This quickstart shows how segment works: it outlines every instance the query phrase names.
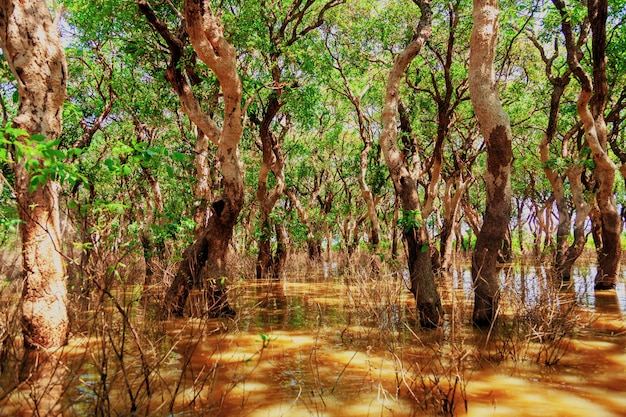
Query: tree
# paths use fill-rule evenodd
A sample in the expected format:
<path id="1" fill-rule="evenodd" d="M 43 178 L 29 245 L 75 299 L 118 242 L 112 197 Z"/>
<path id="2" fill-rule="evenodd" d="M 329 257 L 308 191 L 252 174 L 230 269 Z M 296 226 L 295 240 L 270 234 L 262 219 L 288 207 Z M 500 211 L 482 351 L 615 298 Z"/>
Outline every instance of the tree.
<path id="1" fill-rule="evenodd" d="M 200 60 L 210 68 L 217 78 L 223 94 L 223 119 L 221 127 L 203 110 L 181 68 L 184 45 L 179 37 L 174 37 L 163 21 L 158 18 L 147 1 L 139 0 L 138 6 L 154 29 L 162 36 L 170 49 L 171 60 L 165 76 L 181 100 L 183 110 L 192 122 L 216 145 L 222 176 L 223 189 L 220 198 L 211 204 L 211 214 L 201 236 L 186 250 L 176 275 L 166 295 L 166 308 L 170 314 L 182 315 L 191 283 L 196 279 L 208 287 L 210 304 L 208 313 L 212 315 L 230 314 L 231 310 L 227 303 L 225 283 L 228 249 L 233 233 L 233 229 L 244 202 L 243 166 L 238 147 L 243 131 L 241 111 L 242 86 L 237 70 L 236 49 L 224 38 L 224 30 L 218 15 L 214 14 L 209 4 L 201 0 L 190 0 L 185 2 L 185 14 L 186 30 L 194 50 Z"/>
<path id="2" fill-rule="evenodd" d="M 455 140 L 458 134 L 453 134 L 453 127 L 459 129 L 461 124 L 454 121 L 462 117 L 463 105 L 468 99 L 467 59 L 469 31 L 465 22 L 464 9 L 467 3 L 457 0 L 445 4 L 434 13 L 438 19 L 436 25 L 438 29 L 428 41 L 425 53 L 420 56 L 422 62 L 415 68 L 414 83 L 407 75 L 407 81 L 416 93 L 414 108 L 416 113 L 422 113 L 429 110 L 433 113 L 432 117 L 436 122 L 435 132 L 430 133 L 435 138 L 419 147 L 419 153 L 425 154 L 426 148 L 432 143 L 432 157 L 425 160 L 422 177 L 419 181 L 426 191 L 424 206 L 424 217 L 428 217 L 434 209 L 435 200 L 438 196 L 443 210 L 443 219 L 439 220 L 439 250 L 441 269 L 449 270 L 452 263 L 452 248 L 453 232 L 460 218 L 458 208 L 460 199 L 473 179 L 465 173 L 471 165 L 473 157 L 470 151 L 473 145 L 472 141 Z M 439 193 L 441 177 L 444 181 L 443 193 Z M 404 124 L 409 125 L 408 119 Z"/>
<path id="3" fill-rule="evenodd" d="M 67 292 L 65 278 L 65 266 L 61 248 L 59 224 L 59 194 L 60 186 L 54 173 L 45 172 L 44 156 L 35 150 L 38 143 L 45 143 L 50 150 L 57 145 L 62 126 L 62 108 L 66 95 L 67 70 L 65 57 L 58 30 L 45 1 L 20 2 L 16 1 L 5 1 L 0 4 L 0 46 L 17 83 L 19 98 L 19 109 L 10 129 L 5 130 L 5 136 L 15 140 L 13 147 L 13 169 L 15 173 L 15 190 L 21 225 L 22 250 L 24 277 L 22 300 L 22 318 L 25 348 L 30 349 L 57 347 L 66 344 L 68 329 L 68 317 L 66 307 Z"/>
<path id="4" fill-rule="evenodd" d="M 616 207 L 613 191 L 615 180 L 616 166 L 607 154 L 607 128 L 604 114 L 606 107 L 608 88 L 606 73 L 606 23 L 608 12 L 608 2 L 604 0 L 592 0 L 587 3 L 588 14 L 592 33 L 592 53 L 593 79 L 580 63 L 580 49 L 575 41 L 571 25 L 571 19 L 562 0 L 552 0 L 560 14 L 562 31 L 565 37 L 568 66 L 582 87 L 577 104 L 577 112 L 582 122 L 586 141 L 593 155 L 594 169 L 594 176 L 597 182 L 596 200 L 600 214 L 599 219 L 601 226 L 601 239 L 594 239 L 598 246 L 598 270 L 595 282 L 595 289 L 611 289 L 616 285 L 621 255 L 620 235 L 622 230 L 622 221 Z"/>
<path id="5" fill-rule="evenodd" d="M 568 144 L 575 142 L 570 140 L 580 129 L 578 122 L 562 137 L 560 153 L 556 158 L 550 156 L 550 145 L 554 143 L 558 132 L 562 98 L 571 79 L 571 70 L 567 65 L 561 70 L 558 63 L 559 53 L 558 47 L 553 51 L 552 55 L 548 56 L 544 47 L 531 31 L 529 37 L 539 52 L 545 67 L 545 72 L 551 87 L 549 111 L 546 128 L 540 146 L 540 156 L 544 171 L 551 186 L 558 213 L 558 222 L 553 269 L 557 279 L 569 280 L 574 262 L 582 253 L 587 240 L 587 235 L 584 229 L 584 224 L 592 207 L 585 197 L 582 175 L 584 175 L 584 166 L 587 159 L 584 149 L 570 150 Z M 574 223 L 574 239 L 571 246 L 568 241 L 572 228 L 570 211 L 565 184 L 566 178 L 569 182 L 571 200 L 576 216 Z M 582 26 L 577 43 L 578 49 L 586 39 L 587 30 Z"/>
<path id="6" fill-rule="evenodd" d="M 438 327 L 443 321 L 443 311 L 439 295 L 435 285 L 430 256 L 430 248 L 425 219 L 421 212 L 421 205 L 417 188 L 417 175 L 405 166 L 403 155 L 399 152 L 397 143 L 398 129 L 399 85 L 406 69 L 419 52 L 431 33 L 432 13 L 429 0 L 415 0 L 421 11 L 420 19 L 414 35 L 409 43 L 397 57 L 390 71 L 387 83 L 382 114 L 383 129 L 380 138 L 380 144 L 396 190 L 396 195 L 400 200 L 404 215 L 402 221 L 405 243 L 407 251 L 411 288 L 416 300 L 420 323 L 426 327 Z"/>
<path id="7" fill-rule="evenodd" d="M 472 259 L 472 272 L 475 294 L 473 321 L 478 326 L 489 324 L 495 319 L 498 306 L 499 291 L 497 262 L 498 252 L 507 233 L 511 208 L 511 195 L 510 180 L 512 153 L 512 136 L 509 118 L 503 109 L 498 94 L 495 76 L 494 62 L 498 37 L 499 13 L 497 0 L 473 0 L 473 18 L 474 22 L 470 43 L 470 62 L 469 69 L 470 97 L 487 149 L 487 170 L 484 176 L 486 192 L 486 204 L 482 227 L 478 235 Z"/>
<path id="8" fill-rule="evenodd" d="M 266 38 L 257 32 L 253 34 L 252 39 L 264 39 L 253 43 L 258 49 L 249 54 L 253 56 L 260 52 L 269 74 L 269 83 L 261 89 L 267 91 L 267 98 L 260 119 L 255 116 L 251 119 L 259 126 L 260 146 L 262 153 L 262 157 L 257 186 L 256 196 L 260 211 L 260 221 L 259 252 L 257 262 L 257 279 L 269 276 L 279 277 L 286 257 L 286 248 L 278 242 L 276 256 L 272 256 L 271 241 L 275 225 L 277 241 L 282 239 L 283 231 L 279 224 L 274 225 L 271 215 L 285 188 L 285 164 L 281 148 L 286 134 L 290 127 L 288 112 L 284 115 L 280 134 L 276 135 L 274 126 L 279 118 L 279 112 L 289 99 L 290 92 L 298 86 L 297 74 L 301 71 L 302 63 L 293 58 L 307 59 L 306 55 L 297 49 L 303 48 L 302 44 L 312 31 L 320 27 L 324 22 L 326 12 L 344 2 L 344 0 L 333 0 L 322 3 L 310 0 L 303 2 L 293 2 L 283 9 L 279 6 L 273 8 L 272 14 L 263 10 L 264 3 L 250 4 L 245 15 L 251 19 L 247 26 L 254 26 L 261 15 L 264 28 L 256 29 L 266 31 Z M 270 172 L 274 175 L 275 185 L 270 188 L 268 182 Z M 259 78 L 259 65 L 254 65 L 254 77 Z"/>
<path id="9" fill-rule="evenodd" d="M 369 242 L 371 250 L 374 254 L 377 252 L 380 239 L 380 228 L 378 216 L 376 209 L 377 197 L 372 190 L 368 183 L 367 178 L 370 154 L 374 141 L 370 118 L 365 113 L 362 103 L 365 95 L 371 87 L 373 79 L 362 80 L 362 75 L 358 81 L 365 82 L 365 85 L 360 92 L 356 94 L 351 84 L 341 58 L 337 50 L 339 46 L 337 41 L 331 48 L 331 33 L 328 33 L 326 41 L 326 48 L 333 62 L 333 68 L 339 73 L 342 83 L 341 87 L 330 87 L 350 102 L 354 108 L 360 138 L 363 143 L 363 147 L 360 153 L 359 162 L 360 169 L 357 182 L 363 199 L 367 208 L 367 214 L 370 224 Z"/>

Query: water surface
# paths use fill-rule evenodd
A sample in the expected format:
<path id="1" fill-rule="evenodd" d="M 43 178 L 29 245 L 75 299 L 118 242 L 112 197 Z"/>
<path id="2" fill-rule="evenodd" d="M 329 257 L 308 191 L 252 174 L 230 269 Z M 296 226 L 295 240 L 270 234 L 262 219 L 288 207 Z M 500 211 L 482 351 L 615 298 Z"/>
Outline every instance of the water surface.
<path id="1" fill-rule="evenodd" d="M 562 288 L 549 282 L 545 270 L 513 265 L 502 270 L 503 297 L 500 325 L 486 332 L 470 327 L 472 293 L 470 272 L 464 267 L 441 279 L 440 285 L 447 321 L 441 330 L 420 330 L 414 316 L 415 304 L 401 277 L 390 273 L 379 278 L 360 272 L 344 275 L 333 265 L 320 270 L 305 270 L 278 281 L 237 281 L 231 287 L 231 298 L 239 315 L 232 319 L 185 318 L 157 321 L 158 297 L 137 287 L 129 288 L 116 298 L 129 320 L 110 302 L 79 317 L 84 323 L 61 356 L 65 372 L 63 393 L 57 400 L 62 414 L 219 416 L 373 416 L 450 415 L 489 416 L 626 416 L 626 321 L 626 293 L 623 274 L 616 291 L 593 292 L 594 266 L 577 269 L 573 282 Z M 25 385 L 2 396 L 0 415 L 35 415 L 33 406 L 25 407 L 33 386 Z M 202 311 L 200 294 L 192 294 L 193 311 Z"/>

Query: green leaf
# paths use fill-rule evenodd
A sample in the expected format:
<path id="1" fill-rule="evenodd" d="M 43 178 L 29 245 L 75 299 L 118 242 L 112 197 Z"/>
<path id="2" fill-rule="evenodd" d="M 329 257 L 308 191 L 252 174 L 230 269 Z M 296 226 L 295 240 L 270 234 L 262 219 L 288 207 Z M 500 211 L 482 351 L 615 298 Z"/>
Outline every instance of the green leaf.
<path id="1" fill-rule="evenodd" d="M 36 171 L 39 167 L 39 163 L 38 161 L 34 159 L 29 159 L 31 160 L 26 161 L 25 166 L 26 167 L 27 171 L 32 172 Z"/>
<path id="2" fill-rule="evenodd" d="M 83 153 L 83 150 L 79 148 L 72 148 L 67 150 L 67 156 L 68 158 L 81 156 L 80 155 Z"/>
<path id="3" fill-rule="evenodd" d="M 114 171 L 115 169 L 116 161 L 111 158 L 107 158 L 104 162 L 105 166 L 111 171 Z"/>
<path id="4" fill-rule="evenodd" d="M 39 185 L 43 185 L 46 181 L 46 179 L 45 175 L 39 174 L 31 177 L 31 180 L 29 186 L 29 191 L 32 192 L 36 190 Z"/>
<path id="5" fill-rule="evenodd" d="M 51 149 L 49 152 L 49 155 L 54 158 L 61 160 L 65 159 L 66 157 L 65 153 L 63 151 L 55 149 Z"/>
<path id="6" fill-rule="evenodd" d="M 172 151 L 172 157 L 175 161 L 180 162 L 184 162 L 185 158 L 186 158 L 184 154 L 179 152 L 174 151 L 173 153 Z"/>
<path id="7" fill-rule="evenodd" d="M 29 136 L 28 132 L 26 130 L 18 128 L 14 128 L 9 125 L 8 124 L 5 128 L 5 133 L 14 139 L 16 139 L 23 136 Z"/>
<path id="8" fill-rule="evenodd" d="M 30 140 L 34 142 L 41 142 L 45 141 L 46 137 L 45 135 L 39 134 L 35 134 L 30 137 Z"/>

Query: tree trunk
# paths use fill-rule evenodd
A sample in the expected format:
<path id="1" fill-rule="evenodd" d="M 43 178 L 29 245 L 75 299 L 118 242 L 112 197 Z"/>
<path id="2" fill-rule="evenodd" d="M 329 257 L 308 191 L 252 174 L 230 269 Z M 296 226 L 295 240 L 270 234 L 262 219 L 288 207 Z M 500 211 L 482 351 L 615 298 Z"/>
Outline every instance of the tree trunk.
<path id="1" fill-rule="evenodd" d="M 305 226 L 307 230 L 307 242 L 306 240 L 308 256 L 310 261 L 319 261 L 321 257 L 321 242 L 316 236 L 313 225 L 305 208 L 292 190 L 286 189 L 285 193 L 297 211 L 299 219 Z M 318 188 L 310 197 L 311 201 L 314 201 L 314 197 L 318 195 L 320 190 Z"/>
<path id="2" fill-rule="evenodd" d="M 261 221 L 261 233 L 259 239 L 259 252 L 257 262 L 256 273 L 258 279 L 280 275 L 282 271 L 275 269 L 279 266 L 274 263 L 271 246 L 271 240 L 274 230 L 270 216 L 278 200 L 283 193 L 285 184 L 284 169 L 284 162 L 279 144 L 289 128 L 285 126 L 278 142 L 271 128 L 271 124 L 282 105 L 278 100 L 282 91 L 278 90 L 270 96 L 259 130 L 261 140 L 262 158 L 256 195 L 259 205 Z M 276 179 L 276 185 L 268 191 L 268 176 L 271 171 Z"/>
<path id="3" fill-rule="evenodd" d="M 367 210 L 367 216 L 370 222 L 370 226 L 369 241 L 371 253 L 376 257 L 380 238 L 380 228 L 378 216 L 376 209 L 376 199 L 367 182 L 367 176 L 369 155 L 372 147 L 373 141 L 369 120 L 363 111 L 361 104 L 361 100 L 370 87 L 370 83 L 368 83 L 358 96 L 354 93 L 347 77 L 345 74 L 340 58 L 334 57 L 336 68 L 339 72 L 342 78 L 345 90 L 341 92 L 353 105 L 356 113 L 359 130 L 359 135 L 363 143 L 363 147 L 361 151 L 359 164 L 360 168 L 359 175 L 357 182 L 361 191 L 361 195 L 366 204 Z M 329 51 L 332 55 L 330 48 Z"/>
<path id="4" fill-rule="evenodd" d="M 583 251 L 587 240 L 587 235 L 585 231 L 585 222 L 590 213 L 592 206 L 586 199 L 581 178 L 583 173 L 580 165 L 567 170 L 568 179 L 569 179 L 573 205 L 576 213 L 574 224 L 574 241 L 561 256 L 561 259 L 557 259 L 556 266 L 556 273 L 557 277 L 565 281 L 571 279 L 571 272 L 575 261 L 579 258 Z"/>
<path id="5" fill-rule="evenodd" d="M 273 234 L 272 226 L 269 221 L 268 217 L 262 212 L 261 226 L 261 230 L 259 238 L 258 249 L 259 253 L 258 254 L 256 268 L 256 275 L 257 279 L 263 279 L 272 276 L 274 267 L 271 245 L 271 241 Z"/>
<path id="6" fill-rule="evenodd" d="M 462 198 L 468 186 L 472 181 L 468 179 L 463 180 L 460 171 L 457 174 L 446 181 L 446 187 L 443 198 L 444 204 L 443 224 L 441 229 L 440 238 L 441 269 L 445 271 L 450 271 L 454 258 L 454 248 L 453 243 L 455 236 L 457 240 L 462 237 L 455 235 L 456 226 L 460 219 L 460 213 L 459 206 Z M 453 187 L 456 190 L 452 191 Z"/>
<path id="7" fill-rule="evenodd" d="M 277 278 L 281 278 L 284 271 L 287 258 L 288 254 L 288 239 L 289 239 L 286 227 L 281 223 L 276 223 L 275 226 L 277 242 L 277 247 L 275 256 L 273 264 L 275 265 L 273 277 Z"/>
<path id="8" fill-rule="evenodd" d="M 400 207 L 399 200 L 396 195 L 396 197 L 394 200 L 393 212 L 392 221 L 392 234 L 391 239 L 392 243 L 391 248 L 391 260 L 398 260 L 399 251 L 398 246 L 399 248 L 399 237 L 398 228 L 399 230 L 398 224 Z"/>
<path id="9" fill-rule="evenodd" d="M 196 266 L 202 267 L 206 262 L 208 255 L 208 239 L 203 236 L 201 236 L 190 246 L 184 251 L 182 260 L 178 268 L 175 276 L 166 294 L 165 301 L 165 316 L 172 314 L 176 316 L 182 317 L 190 289 L 193 285 L 194 277 L 199 275 L 199 271 Z"/>
<path id="10" fill-rule="evenodd" d="M 526 196 L 517 200 L 517 232 L 520 253 L 523 257 L 525 253 L 524 238 L 524 225 L 527 224 L 523 222 L 523 213 L 525 204 Z"/>
<path id="11" fill-rule="evenodd" d="M 65 278 L 65 265 L 61 250 L 58 197 L 60 186 L 53 178 L 48 178 L 31 191 L 32 172 L 26 166 L 26 159 L 16 153 L 14 163 L 16 197 L 21 224 L 21 231 L 24 281 L 22 299 L 22 321 L 25 347 L 29 350 L 62 346 L 66 343 L 68 332 L 68 317 L 66 307 L 67 292 Z M 18 134 L 16 147 L 30 147 L 30 135 L 43 135 L 46 141 L 53 141 L 59 137 L 62 127 L 62 106 L 66 96 L 67 71 L 64 52 L 61 46 L 58 30 L 45 1 L 2 1 L 0 5 L 0 46 L 17 83 L 19 98 L 19 108 L 17 116 L 13 120 L 13 128 L 22 129 L 24 134 Z M 44 167 L 40 156 L 34 155 L 40 169 Z"/>
<path id="12" fill-rule="evenodd" d="M 211 213 L 210 206 L 213 199 L 211 187 L 211 170 L 209 162 L 209 138 L 200 130 L 196 128 L 196 137 L 194 162 L 196 173 L 196 182 L 193 189 L 195 199 L 196 199 L 194 210 L 194 220 L 196 224 L 194 231 L 194 238 L 199 239 L 203 234 L 207 225 Z"/>
<path id="13" fill-rule="evenodd" d="M 567 69 L 561 74 L 559 70 L 555 70 L 558 75 L 554 76 L 554 62 L 558 55 L 558 51 L 554 52 L 552 56 L 548 57 L 543 46 L 532 34 L 530 39 L 538 50 L 544 63 L 548 80 L 552 86 L 547 127 L 540 144 L 540 156 L 544 171 L 551 186 L 557 208 L 558 218 L 556 245 L 553 255 L 554 259 L 553 270 L 557 279 L 564 280 L 569 279 L 568 269 L 565 265 L 568 251 L 568 239 L 570 235 L 571 217 L 565 192 L 564 175 L 554 171 L 551 163 L 550 152 L 550 147 L 557 133 L 561 99 L 571 79 L 571 70 Z M 566 157 L 568 153 L 564 137 L 561 156 Z M 581 37 L 582 42 L 586 37 Z"/>
<path id="14" fill-rule="evenodd" d="M 220 200 L 212 204 L 212 212 L 204 234 L 185 250 L 183 258 L 172 283 L 166 294 L 166 313 L 182 317 L 189 291 L 195 281 L 198 281 L 200 286 L 207 289 L 209 302 L 206 312 L 211 317 L 230 315 L 232 311 L 228 304 L 226 291 L 227 263 L 228 249 L 237 217 L 234 210 L 227 211 L 227 205 L 224 201 Z"/>
<path id="15" fill-rule="evenodd" d="M 607 128 L 604 115 L 608 92 L 608 86 L 606 70 L 606 24 L 608 16 L 608 0 L 590 0 L 587 4 L 592 33 L 593 79 L 594 93 L 589 102 L 591 112 L 584 117 L 581 115 L 585 129 L 588 142 L 592 150 L 594 163 L 594 175 L 598 184 L 596 199 L 601 214 L 602 228 L 602 247 L 598 257 L 598 269 L 595 285 L 596 289 L 610 289 L 615 287 L 618 279 L 621 254 L 621 241 L 620 237 L 623 225 L 621 217 L 617 209 L 613 191 L 617 167 L 609 157 L 607 153 Z M 595 138 L 591 133 L 590 124 L 587 120 L 591 114 L 596 133 Z M 577 106 L 586 105 L 582 93 Z"/>
<path id="16" fill-rule="evenodd" d="M 482 228 L 478 236 L 472 259 L 472 274 L 475 292 L 475 300 L 473 316 L 474 323 L 479 326 L 490 324 L 495 319 L 498 306 L 499 290 L 498 272 L 496 267 L 498 254 L 507 231 L 510 218 L 511 202 L 510 176 L 512 154 L 511 141 L 512 137 L 509 118 L 503 109 L 497 93 L 494 64 L 498 33 L 498 0 L 474 0 L 473 15 L 474 24 L 470 42 L 470 62 L 469 69 L 470 97 L 487 147 L 487 171 L 484 178 L 487 198 Z"/>
<path id="17" fill-rule="evenodd" d="M 613 191 L 617 167 L 607 155 L 607 130 L 604 115 L 608 90 L 606 74 L 606 27 L 608 4 L 607 0 L 590 0 L 587 4 L 592 36 L 593 80 L 579 62 L 580 48 L 575 42 L 575 37 L 571 25 L 571 19 L 567 11 L 563 0 L 552 0 L 561 15 L 561 25 L 566 44 L 568 66 L 582 86 L 577 105 L 577 112 L 583 124 L 586 141 L 592 152 L 594 163 L 594 176 L 597 182 L 596 201 L 600 212 L 601 230 L 601 239 L 596 240 L 596 244 L 601 243 L 598 253 L 598 269 L 595 285 L 596 289 L 613 289 L 617 282 L 621 252 L 620 236 L 622 229 L 622 221 L 616 207 Z"/>
<path id="18" fill-rule="evenodd" d="M 227 255 L 235 224 L 244 202 L 243 166 L 238 147 L 243 131 L 241 112 L 242 85 L 237 70 L 237 55 L 233 46 L 226 40 L 219 16 L 213 13 L 210 7 L 201 0 L 185 0 L 185 16 L 187 33 L 196 54 L 215 74 L 221 87 L 224 111 L 221 127 L 204 111 L 182 71 L 181 59 L 184 52 L 184 41 L 170 32 L 165 22 L 157 17 L 147 0 L 138 0 L 139 9 L 145 15 L 152 26 L 165 40 L 170 50 L 171 60 L 165 76 L 179 97 L 184 112 L 190 119 L 217 147 L 217 156 L 221 167 L 223 189 L 220 199 L 212 203 L 210 216 L 204 231 L 185 252 L 174 280 L 166 296 L 166 313 L 182 314 L 188 293 L 193 281 L 199 279 L 208 290 L 209 306 L 208 313 L 214 316 L 232 313 L 226 298 Z"/>
<path id="19" fill-rule="evenodd" d="M 443 310 L 438 292 L 435 285 L 430 256 L 430 248 L 425 221 L 422 217 L 416 179 L 417 175 L 413 175 L 405 165 L 403 156 L 398 149 L 398 124 L 399 86 L 406 69 L 418 53 L 431 34 L 431 24 L 432 14 L 429 1 L 416 1 L 420 8 L 421 15 L 414 37 L 404 50 L 397 56 L 388 78 L 382 117 L 383 129 L 380 138 L 380 144 L 393 181 L 397 196 L 400 200 L 403 210 L 404 236 L 407 252 L 411 286 L 411 290 L 415 296 L 420 323 L 426 327 L 439 327 L 443 320 Z"/>

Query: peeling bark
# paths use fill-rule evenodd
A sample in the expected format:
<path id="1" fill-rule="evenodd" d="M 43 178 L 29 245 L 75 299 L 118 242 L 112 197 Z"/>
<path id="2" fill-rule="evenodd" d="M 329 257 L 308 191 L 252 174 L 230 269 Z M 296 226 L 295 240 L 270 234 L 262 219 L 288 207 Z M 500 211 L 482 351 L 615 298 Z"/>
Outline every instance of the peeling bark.
<path id="1" fill-rule="evenodd" d="M 568 66 L 581 85 L 581 90 L 577 104 L 577 112 L 583 124 L 585 139 L 592 152 L 594 163 L 594 176 L 597 182 L 596 201 L 600 212 L 601 232 L 601 245 L 598 251 L 598 270 L 595 281 L 595 289 L 613 289 L 617 283 L 621 253 L 620 235 L 623 227 L 621 217 L 617 210 L 613 190 L 617 168 L 607 153 L 607 131 L 604 113 L 608 89 L 606 74 L 606 25 L 608 4 L 606 0 L 591 0 L 587 2 L 588 15 L 592 32 L 592 46 L 593 80 L 580 63 L 581 50 L 574 42 L 574 36 L 571 26 L 571 19 L 562 0 L 552 0 L 561 15 L 561 26 L 566 42 Z"/>
<path id="2" fill-rule="evenodd" d="M 416 1 L 420 8 L 421 16 L 413 39 L 396 58 L 388 78 L 382 117 L 383 130 L 380 137 L 380 144 L 395 187 L 397 197 L 401 203 L 405 218 L 404 234 L 411 285 L 411 290 L 415 296 L 420 323 L 426 327 L 437 327 L 441 325 L 444 313 L 435 283 L 430 256 L 430 246 L 425 221 L 422 217 L 416 179 L 418 173 L 412 172 L 406 167 L 403 156 L 398 149 L 398 125 L 399 85 L 406 69 L 417 55 L 432 32 L 432 14 L 429 1 Z"/>
<path id="3" fill-rule="evenodd" d="M 185 0 L 185 19 L 187 34 L 196 54 L 215 74 L 221 87 L 224 111 L 221 128 L 202 108 L 182 71 L 181 61 L 185 43 L 170 32 L 165 23 L 156 16 L 147 0 L 138 0 L 138 6 L 151 25 L 165 40 L 170 50 L 171 58 L 166 77 L 179 97 L 185 114 L 217 148 L 217 156 L 222 175 L 223 191 L 218 200 L 212 203 L 210 216 L 205 229 L 197 234 L 201 236 L 186 250 L 174 280 L 166 295 L 166 312 L 181 315 L 191 286 L 195 282 L 200 282 L 207 290 L 211 304 L 208 313 L 213 316 L 228 315 L 232 313 L 227 301 L 226 292 L 227 261 L 228 247 L 232 237 L 234 227 L 244 202 L 244 170 L 238 147 L 243 132 L 241 104 L 242 88 L 237 69 L 237 54 L 233 46 L 226 40 L 219 16 L 214 14 L 209 4 L 202 0 Z"/>
<path id="4" fill-rule="evenodd" d="M 49 179 L 34 190 L 30 190 L 31 174 L 26 167 L 24 158 L 16 158 L 13 168 L 15 173 L 15 189 L 19 214 L 22 223 L 21 228 L 24 281 L 22 300 L 22 321 L 25 347 L 30 350 L 63 346 L 66 342 L 68 331 L 68 317 L 66 307 L 67 294 L 65 265 L 61 250 L 58 197 L 60 188 L 58 182 Z M 19 98 L 19 111 L 13 122 L 13 127 L 25 130 L 29 135 L 41 134 L 49 141 L 59 138 L 62 126 L 62 106 L 66 96 L 67 73 L 65 55 L 60 43 L 59 34 L 45 1 L 5 1 L 0 3 L 0 46 L 17 83 Z M 27 135 L 17 138 L 24 146 L 29 146 Z"/>
<path id="5" fill-rule="evenodd" d="M 511 207 L 511 195 L 510 180 L 512 153 L 511 143 L 512 137 L 509 118 L 503 109 L 497 92 L 494 63 L 498 34 L 498 21 L 499 13 L 497 0 L 474 0 L 473 17 L 474 22 L 470 43 L 470 62 L 469 69 L 470 97 L 487 147 L 487 170 L 484 176 L 486 191 L 486 206 L 482 226 L 478 236 L 472 259 L 472 272 L 475 294 L 473 321 L 478 326 L 488 325 L 495 320 L 498 307 L 499 289 L 497 262 L 498 254 L 508 229 Z"/>
<path id="6" fill-rule="evenodd" d="M 261 234 L 259 238 L 259 253 L 257 261 L 256 273 L 258 279 L 269 277 L 278 277 L 282 272 L 279 268 L 281 264 L 275 264 L 275 258 L 272 253 L 271 240 L 274 230 L 270 216 L 278 200 L 283 193 L 285 186 L 284 162 L 280 146 L 288 129 L 285 126 L 279 141 L 270 127 L 281 106 L 279 100 L 280 91 L 270 96 L 263 119 L 260 123 L 259 133 L 261 140 L 262 158 L 257 185 L 256 197 L 259 203 L 261 222 Z M 274 176 L 276 183 L 270 191 L 267 186 L 270 171 Z"/>

